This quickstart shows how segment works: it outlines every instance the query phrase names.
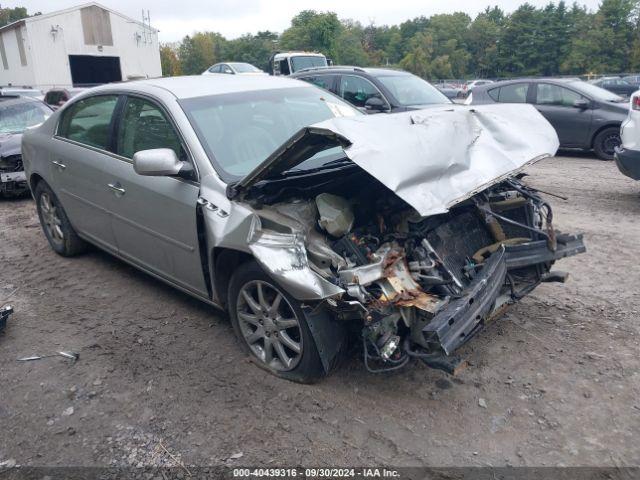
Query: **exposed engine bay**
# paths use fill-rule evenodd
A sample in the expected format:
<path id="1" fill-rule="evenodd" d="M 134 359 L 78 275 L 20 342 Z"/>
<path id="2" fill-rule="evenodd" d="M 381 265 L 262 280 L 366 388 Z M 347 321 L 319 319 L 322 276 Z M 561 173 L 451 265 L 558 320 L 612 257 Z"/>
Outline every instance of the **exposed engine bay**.
<path id="1" fill-rule="evenodd" d="M 301 177 L 298 182 L 270 182 L 254 187 L 250 202 L 260 217 L 262 231 L 302 235 L 309 268 L 345 293 L 326 298 L 325 302 L 340 321 L 358 321 L 365 364 L 370 371 L 384 371 L 402 367 L 414 356 L 428 365 L 454 374 L 464 362 L 450 355 L 507 306 L 528 293 L 542 281 L 564 281 L 566 274 L 549 271 L 555 259 L 585 251 L 581 237 L 564 235 L 554 231 L 552 209 L 537 192 L 513 176 L 457 204 L 446 213 L 424 217 L 374 178 L 357 168 L 350 172 L 341 172 L 325 182 L 316 178 L 307 182 Z"/>

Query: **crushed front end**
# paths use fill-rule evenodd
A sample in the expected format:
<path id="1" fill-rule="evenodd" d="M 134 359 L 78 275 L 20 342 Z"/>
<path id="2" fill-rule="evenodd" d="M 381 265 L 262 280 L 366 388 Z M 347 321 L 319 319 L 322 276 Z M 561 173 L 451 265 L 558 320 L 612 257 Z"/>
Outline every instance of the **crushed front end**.
<path id="1" fill-rule="evenodd" d="M 15 155 L 0 156 L 0 195 L 10 196 L 19 195 L 27 191 L 27 185 L 21 154 L 13 154 Z"/>
<path id="2" fill-rule="evenodd" d="M 533 189 L 514 178 L 507 179 L 451 207 L 447 213 L 424 217 L 392 193 L 370 181 L 366 186 L 346 175 L 342 182 L 352 193 L 348 197 L 339 182 L 334 181 L 331 191 L 259 208 L 262 236 L 278 225 L 279 235 L 299 239 L 300 259 L 306 253 L 303 267 L 325 281 L 325 298 L 318 305 L 340 321 L 357 326 L 366 366 L 370 371 L 383 371 L 402 367 L 412 358 L 418 358 L 428 365 L 454 374 L 463 363 L 453 353 L 507 307 L 545 281 L 565 281 L 566 273 L 550 271 L 556 260 L 586 251 L 581 236 L 565 235 L 554 230 L 551 206 Z M 285 285 L 292 272 L 273 267 L 279 254 L 273 250 L 262 252 L 264 240 L 257 240 L 252 250 L 259 262 Z"/>
<path id="3" fill-rule="evenodd" d="M 551 207 L 533 190 L 514 179 L 509 179 L 455 206 L 449 213 L 423 218 L 410 212 L 381 208 L 372 222 L 355 228 L 332 243 L 332 248 L 347 262 L 347 267 L 338 271 L 338 283 L 347 293 L 344 299 L 335 302 L 336 313 L 344 317 L 361 316 L 364 322 L 362 337 L 365 361 L 369 369 L 386 369 L 403 365 L 412 357 L 421 359 L 428 365 L 454 374 L 461 361 L 450 355 L 504 309 L 531 291 L 542 281 L 564 281 L 567 275 L 549 271 L 557 259 L 585 252 L 582 237 L 560 234 L 554 230 Z M 363 308 L 353 310 L 354 300 Z M 373 367 L 371 362 L 379 362 L 379 367 Z"/>

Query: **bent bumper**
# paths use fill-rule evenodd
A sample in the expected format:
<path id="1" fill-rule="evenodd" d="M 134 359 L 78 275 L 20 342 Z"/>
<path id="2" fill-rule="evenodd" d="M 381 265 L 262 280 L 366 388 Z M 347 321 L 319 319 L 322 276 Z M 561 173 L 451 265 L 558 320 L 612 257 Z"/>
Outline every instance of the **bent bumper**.
<path id="1" fill-rule="evenodd" d="M 452 301 L 436 314 L 422 330 L 422 338 L 413 340 L 425 347 L 438 343 L 445 354 L 450 354 L 476 334 L 502 305 L 513 302 L 507 283 L 507 275 L 510 270 L 538 264 L 548 263 L 569 256 L 575 255 L 586 251 L 581 235 L 557 235 L 557 249 L 553 251 L 549 250 L 546 240 L 534 241 L 518 245 L 506 246 L 492 255 L 485 263 L 484 267 L 468 287 L 463 296 Z M 505 301 L 499 302 L 500 297 L 506 294 Z"/>
<path id="2" fill-rule="evenodd" d="M 24 171 L 19 171 L 17 172 L 12 172 L 0 173 L 0 193 L 4 193 L 21 192 L 27 189 L 27 185 L 26 180 L 26 176 Z"/>
<path id="3" fill-rule="evenodd" d="M 615 161 L 618 168 L 622 174 L 635 180 L 640 180 L 640 151 L 618 148 L 614 156 Z"/>

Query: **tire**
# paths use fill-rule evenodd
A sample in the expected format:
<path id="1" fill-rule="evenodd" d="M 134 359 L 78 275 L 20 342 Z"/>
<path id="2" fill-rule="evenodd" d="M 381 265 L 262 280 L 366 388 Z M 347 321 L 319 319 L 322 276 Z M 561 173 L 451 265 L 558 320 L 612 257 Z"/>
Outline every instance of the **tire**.
<path id="1" fill-rule="evenodd" d="M 34 193 L 39 219 L 45 235 L 52 249 L 61 256 L 69 257 L 77 255 L 87 250 L 87 243 L 80 238 L 72 227 L 64 210 L 57 197 L 50 188 L 44 181 L 40 181 L 36 187 Z"/>
<path id="2" fill-rule="evenodd" d="M 302 383 L 313 383 L 326 375 L 313 337 L 301 308 L 301 304 L 278 286 L 260 267 L 255 261 L 250 261 L 238 267 L 231 278 L 228 294 L 228 306 L 230 318 L 234 331 L 243 349 L 258 366 L 281 378 Z M 278 305 L 274 306 L 278 297 Z M 264 299 L 261 306 L 260 298 Z M 300 353 L 295 350 L 296 345 Z"/>
<path id="3" fill-rule="evenodd" d="M 620 127 L 608 127 L 599 132 L 594 138 L 593 143 L 593 150 L 597 157 L 602 160 L 613 160 L 614 156 L 614 148 L 621 145 L 620 131 Z"/>

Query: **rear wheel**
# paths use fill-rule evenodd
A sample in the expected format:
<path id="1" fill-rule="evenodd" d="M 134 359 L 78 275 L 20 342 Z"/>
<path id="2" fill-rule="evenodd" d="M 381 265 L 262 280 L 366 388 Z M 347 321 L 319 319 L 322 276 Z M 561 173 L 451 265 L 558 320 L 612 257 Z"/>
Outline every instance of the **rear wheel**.
<path id="1" fill-rule="evenodd" d="M 63 208 L 58 199 L 51 189 L 44 181 L 40 181 L 37 185 L 34 193 L 39 219 L 46 237 L 52 249 L 62 256 L 73 256 L 86 251 L 87 245 L 76 233 L 69 221 Z"/>
<path id="2" fill-rule="evenodd" d="M 314 340 L 299 302 L 282 290 L 254 261 L 239 266 L 230 281 L 228 303 L 231 321 L 235 332 L 243 348 L 257 365 L 280 377 L 290 380 L 306 383 L 312 382 L 324 376 L 325 372 Z"/>
<path id="3" fill-rule="evenodd" d="M 603 130 L 596 135 L 593 142 L 593 149 L 597 157 L 603 160 L 613 160 L 615 151 L 615 148 L 621 145 L 620 130 L 618 127 L 611 127 Z"/>

